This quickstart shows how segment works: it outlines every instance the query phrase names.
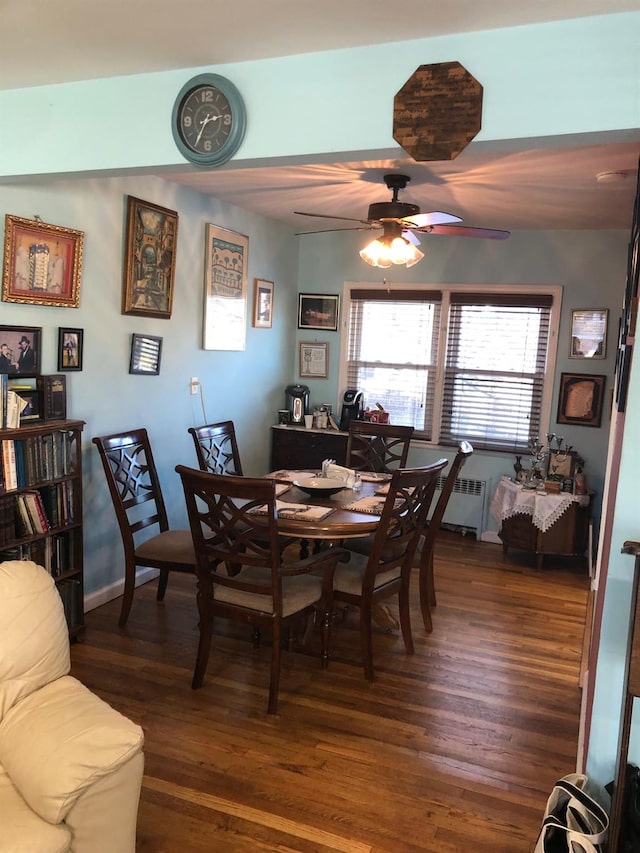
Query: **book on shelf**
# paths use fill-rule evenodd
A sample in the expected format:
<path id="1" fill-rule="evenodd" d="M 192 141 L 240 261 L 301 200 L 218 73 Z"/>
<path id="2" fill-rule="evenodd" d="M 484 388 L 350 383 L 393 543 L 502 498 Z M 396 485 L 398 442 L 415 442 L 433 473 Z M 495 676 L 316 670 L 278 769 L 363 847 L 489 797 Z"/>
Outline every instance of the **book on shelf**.
<path id="1" fill-rule="evenodd" d="M 50 527 L 39 491 L 35 490 L 23 493 L 29 515 L 32 520 L 34 528 L 34 533 L 47 533 Z"/>
<path id="2" fill-rule="evenodd" d="M 4 439 L 2 442 L 2 462 L 4 485 L 6 491 L 17 489 L 18 485 L 14 439 Z"/>

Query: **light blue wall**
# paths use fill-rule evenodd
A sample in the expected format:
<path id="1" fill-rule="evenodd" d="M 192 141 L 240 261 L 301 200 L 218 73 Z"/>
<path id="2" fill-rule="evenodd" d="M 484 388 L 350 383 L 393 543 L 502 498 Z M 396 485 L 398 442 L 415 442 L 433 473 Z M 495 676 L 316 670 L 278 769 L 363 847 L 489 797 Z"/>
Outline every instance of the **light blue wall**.
<path id="1" fill-rule="evenodd" d="M 363 264 L 357 252 L 371 237 L 355 231 L 312 235 L 300 237 L 300 291 L 342 294 L 344 281 L 449 284 L 530 284 L 532 288 L 541 285 L 562 285 L 564 289 L 555 384 L 550 431 L 563 436 L 585 459 L 589 486 L 596 494 L 593 510 L 597 522 L 603 491 L 609 422 L 609 402 L 615 365 L 617 324 L 625 286 L 628 231 L 516 232 L 506 242 L 437 236 L 423 236 L 421 245 L 426 257 L 415 267 L 378 271 Z M 605 410 L 601 428 L 559 425 L 555 422 L 560 372 L 590 372 L 606 375 Z M 572 308 L 609 308 L 609 338 L 606 359 L 586 363 L 568 358 Z M 311 403 L 338 402 L 345 388 L 337 388 L 340 350 L 339 333 L 298 331 L 298 340 L 328 340 L 331 370 L 328 380 L 309 380 Z M 500 454 L 476 453 L 465 468 L 465 476 L 488 481 L 490 493 L 502 474 L 513 475 L 513 458 Z M 424 451 L 413 449 L 410 462 L 421 463 L 440 451 L 432 448 Z M 485 530 L 497 531 L 497 526 L 486 508 Z"/>
<path id="2" fill-rule="evenodd" d="M 84 328 L 84 370 L 67 374 L 69 416 L 86 421 L 84 440 L 85 567 L 86 592 L 90 594 L 122 578 L 122 549 L 102 470 L 90 437 L 145 426 L 150 433 L 172 524 L 186 525 L 184 501 L 174 469 L 176 464 L 197 465 L 188 426 L 230 418 L 236 422 L 244 470 L 250 475 L 264 474 L 268 463 L 269 428 L 284 400 L 283 387 L 291 381 L 297 304 L 297 245 L 288 228 L 157 178 L 116 178 L 44 183 L 29 187 L 7 186 L 0 196 L 0 217 L 7 213 L 28 218 L 39 215 L 44 221 L 84 231 L 86 242 L 79 309 L 0 303 L 0 324 L 42 326 L 42 373 L 56 373 L 58 326 Z M 202 351 L 205 225 L 207 221 L 249 235 L 248 302 L 251 314 L 254 276 L 275 281 L 275 307 L 273 329 L 254 329 L 249 319 L 245 352 Z M 173 313 L 170 320 L 121 315 L 124 225 L 127 194 L 178 211 L 179 217 Z M 163 338 L 160 376 L 128 375 L 131 333 L 157 334 Z M 194 375 L 201 380 L 206 414 L 198 398 L 189 394 L 189 380 Z"/>
<path id="3" fill-rule="evenodd" d="M 458 60 L 482 84 L 484 91 L 482 129 L 475 141 L 486 143 L 498 140 L 615 132 L 637 127 L 640 57 L 637 48 L 640 12 L 374 46 L 251 62 L 0 92 L 0 115 L 12 118 L 0 123 L 0 176 L 38 175 L 170 167 L 184 164 L 173 142 L 169 121 L 173 103 L 184 82 L 200 71 L 218 71 L 234 81 L 247 103 L 248 123 L 245 139 L 233 162 L 237 165 L 266 159 L 320 156 L 329 157 L 336 152 L 399 152 L 391 134 L 393 97 L 419 65 Z"/>

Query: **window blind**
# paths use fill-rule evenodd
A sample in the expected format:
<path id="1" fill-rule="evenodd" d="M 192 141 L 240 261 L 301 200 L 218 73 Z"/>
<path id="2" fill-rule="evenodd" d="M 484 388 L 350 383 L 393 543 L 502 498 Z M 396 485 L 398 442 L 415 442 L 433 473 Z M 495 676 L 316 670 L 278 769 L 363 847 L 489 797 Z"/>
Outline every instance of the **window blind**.
<path id="1" fill-rule="evenodd" d="M 347 348 L 347 386 L 362 390 L 369 406 L 379 403 L 390 413 L 392 423 L 412 426 L 426 438 L 431 439 L 435 394 L 439 334 L 442 294 L 438 291 L 353 289 L 351 295 Z"/>
<path id="2" fill-rule="evenodd" d="M 526 451 L 529 437 L 540 434 L 540 421 L 549 335 L 552 300 L 550 295 L 471 293 L 451 293 L 444 375 L 440 443 L 455 444 L 466 438 L 477 448 Z"/>

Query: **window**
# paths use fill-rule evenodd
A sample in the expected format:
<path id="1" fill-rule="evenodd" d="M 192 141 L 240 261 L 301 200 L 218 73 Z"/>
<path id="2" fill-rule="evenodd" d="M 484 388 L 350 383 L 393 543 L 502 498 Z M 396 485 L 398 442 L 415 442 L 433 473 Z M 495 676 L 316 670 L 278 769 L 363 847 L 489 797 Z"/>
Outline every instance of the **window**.
<path id="1" fill-rule="evenodd" d="M 446 286 L 437 290 L 362 286 L 348 287 L 348 322 L 342 378 L 347 387 L 362 389 L 367 405 L 379 403 L 390 412 L 393 423 L 414 425 L 418 437 L 444 445 L 455 445 L 464 438 L 480 449 L 526 452 L 529 437 L 547 432 L 552 382 L 544 382 L 553 362 L 560 301 L 560 287 L 532 293 L 530 288 L 486 289 Z"/>

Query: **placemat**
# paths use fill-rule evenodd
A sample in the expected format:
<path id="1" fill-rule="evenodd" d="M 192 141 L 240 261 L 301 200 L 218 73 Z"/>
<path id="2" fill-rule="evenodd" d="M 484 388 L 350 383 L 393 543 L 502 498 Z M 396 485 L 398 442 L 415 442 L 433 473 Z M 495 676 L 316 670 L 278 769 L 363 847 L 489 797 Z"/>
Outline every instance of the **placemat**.
<path id="1" fill-rule="evenodd" d="M 386 473 L 382 473 L 361 471 L 360 474 L 362 482 L 385 482 L 391 480 L 391 475 Z"/>
<path id="2" fill-rule="evenodd" d="M 285 518 L 303 521 L 308 520 L 318 521 L 323 519 L 335 511 L 333 507 L 324 507 L 293 503 L 276 500 L 276 507 L 277 515 Z M 267 510 L 267 506 L 263 505 L 248 512 L 255 514 L 266 514 Z"/>
<path id="3" fill-rule="evenodd" d="M 367 496 L 344 506 L 344 509 L 352 511 L 380 515 L 383 511 L 385 500 L 374 496 Z"/>

